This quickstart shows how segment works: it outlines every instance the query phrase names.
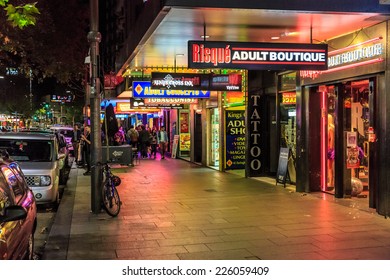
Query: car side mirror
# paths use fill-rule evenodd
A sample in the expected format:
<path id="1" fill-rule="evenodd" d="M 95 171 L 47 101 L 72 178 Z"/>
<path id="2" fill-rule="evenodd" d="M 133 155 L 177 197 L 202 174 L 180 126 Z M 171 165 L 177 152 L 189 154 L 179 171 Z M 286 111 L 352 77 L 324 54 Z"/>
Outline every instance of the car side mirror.
<path id="1" fill-rule="evenodd" d="M 4 215 L 0 215 L 0 223 L 12 221 L 15 221 L 25 219 L 27 216 L 27 212 L 22 206 L 16 205 L 12 205 L 7 207 L 4 209 Z"/>

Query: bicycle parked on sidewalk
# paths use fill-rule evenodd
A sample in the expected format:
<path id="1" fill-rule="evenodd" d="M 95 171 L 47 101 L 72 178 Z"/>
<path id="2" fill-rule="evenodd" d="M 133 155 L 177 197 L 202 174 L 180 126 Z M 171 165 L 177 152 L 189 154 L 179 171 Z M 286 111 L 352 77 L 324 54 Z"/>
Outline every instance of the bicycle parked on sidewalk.
<path id="1" fill-rule="evenodd" d="M 121 205 L 119 194 L 116 188 L 118 186 L 121 184 L 121 179 L 117 176 L 112 173 L 110 167 L 107 163 L 102 164 L 103 168 L 103 174 L 102 197 L 102 203 L 103 207 L 110 216 L 114 217 L 118 215 L 120 211 Z"/>

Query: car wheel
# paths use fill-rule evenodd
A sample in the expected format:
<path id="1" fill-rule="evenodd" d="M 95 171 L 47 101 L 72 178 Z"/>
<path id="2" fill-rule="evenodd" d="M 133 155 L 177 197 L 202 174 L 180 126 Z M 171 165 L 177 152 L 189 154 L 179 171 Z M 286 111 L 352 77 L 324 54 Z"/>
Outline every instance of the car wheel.
<path id="1" fill-rule="evenodd" d="M 57 207 L 59 206 L 60 202 L 60 194 L 61 193 L 57 192 L 56 199 L 53 203 L 54 207 L 58 208 Z"/>
<path id="2" fill-rule="evenodd" d="M 59 184 L 62 185 L 66 184 L 66 180 L 65 169 L 64 167 L 61 171 L 60 169 L 59 180 Z"/>
<path id="3" fill-rule="evenodd" d="M 25 257 L 26 260 L 33 260 L 34 254 L 34 235 L 32 232 L 29 236 L 28 240 L 28 244 L 27 251 Z"/>

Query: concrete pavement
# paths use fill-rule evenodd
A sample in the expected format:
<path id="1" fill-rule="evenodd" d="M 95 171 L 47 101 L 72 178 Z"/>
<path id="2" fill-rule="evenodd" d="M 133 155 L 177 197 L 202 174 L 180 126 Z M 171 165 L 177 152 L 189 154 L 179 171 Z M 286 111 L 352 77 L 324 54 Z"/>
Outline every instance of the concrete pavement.
<path id="1" fill-rule="evenodd" d="M 90 211 L 90 177 L 83 176 L 84 169 L 72 168 L 68 185 L 65 191 L 46 245 L 43 259 L 95 260 L 99 259 L 184 260 L 228 260 L 232 259 L 301 260 L 377 259 L 390 260 L 390 220 L 378 215 L 366 207 L 366 203 L 355 199 L 335 199 L 330 195 L 320 193 L 312 194 L 297 193 L 280 185 L 275 186 L 274 180 L 266 180 L 246 179 L 234 174 L 224 173 L 196 165 L 183 160 L 167 158 L 163 160 L 142 159 L 135 167 L 112 166 L 114 173 L 121 177 L 122 183 L 118 188 L 123 205 L 119 216 L 114 219 L 103 212 L 93 215 Z"/>

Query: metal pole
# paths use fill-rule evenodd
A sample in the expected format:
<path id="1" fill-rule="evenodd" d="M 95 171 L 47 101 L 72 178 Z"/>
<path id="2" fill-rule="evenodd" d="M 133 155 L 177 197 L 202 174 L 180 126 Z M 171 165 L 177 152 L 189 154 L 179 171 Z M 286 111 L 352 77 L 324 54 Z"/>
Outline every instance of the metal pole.
<path id="1" fill-rule="evenodd" d="M 32 71 L 30 68 L 29 77 L 30 82 L 29 89 L 29 97 L 30 105 L 31 115 L 32 113 L 32 109 L 33 111 L 32 104 L 32 96 L 33 98 L 32 89 Z"/>
<path id="2" fill-rule="evenodd" d="M 96 214 L 100 212 L 101 208 L 101 187 L 102 177 L 101 166 L 96 164 L 102 161 L 102 148 L 101 139 L 100 116 L 100 104 L 101 100 L 100 93 L 100 84 L 98 64 L 99 54 L 99 44 L 101 40 L 101 35 L 98 31 L 99 21 L 99 9 L 98 0 L 90 0 L 91 24 L 91 29 L 88 35 L 88 42 L 90 43 L 91 71 L 91 85 L 90 98 L 91 110 L 91 142 L 91 211 Z"/>

